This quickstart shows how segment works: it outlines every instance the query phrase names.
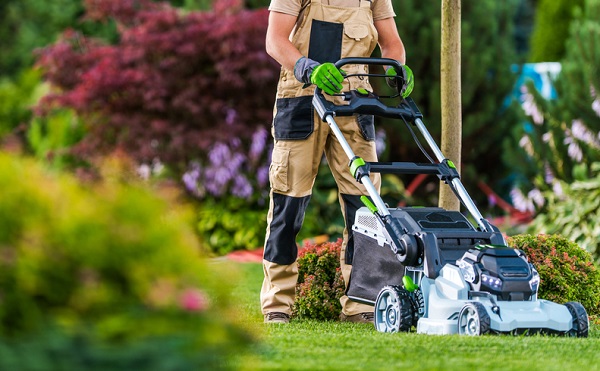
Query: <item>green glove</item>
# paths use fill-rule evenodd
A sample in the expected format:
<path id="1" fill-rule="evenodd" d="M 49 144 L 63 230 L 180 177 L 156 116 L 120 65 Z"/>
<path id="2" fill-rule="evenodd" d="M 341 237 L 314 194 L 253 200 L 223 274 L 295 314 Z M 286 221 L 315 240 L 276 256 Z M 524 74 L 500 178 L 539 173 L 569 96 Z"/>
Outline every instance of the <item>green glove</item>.
<path id="1" fill-rule="evenodd" d="M 414 87 L 414 76 L 412 71 L 407 65 L 403 65 L 402 71 L 399 75 L 393 66 L 386 70 L 386 75 L 389 76 L 388 83 L 391 87 L 396 88 L 398 80 L 402 81 L 402 87 L 398 90 L 403 98 L 407 98 L 411 93 Z"/>
<path id="2" fill-rule="evenodd" d="M 305 88 L 312 84 L 316 85 L 326 93 L 331 95 L 341 92 L 343 77 L 344 72 L 336 68 L 334 64 L 330 63 L 324 63 L 322 64 L 309 58 L 303 56 L 296 61 L 294 68 L 294 75 L 298 81 L 305 83 L 304 89 Z"/>
<path id="3" fill-rule="evenodd" d="M 324 63 L 314 68 L 310 76 L 310 82 L 316 85 L 326 93 L 330 95 L 336 94 L 340 92 L 342 88 L 343 75 L 339 69 L 332 63 Z"/>

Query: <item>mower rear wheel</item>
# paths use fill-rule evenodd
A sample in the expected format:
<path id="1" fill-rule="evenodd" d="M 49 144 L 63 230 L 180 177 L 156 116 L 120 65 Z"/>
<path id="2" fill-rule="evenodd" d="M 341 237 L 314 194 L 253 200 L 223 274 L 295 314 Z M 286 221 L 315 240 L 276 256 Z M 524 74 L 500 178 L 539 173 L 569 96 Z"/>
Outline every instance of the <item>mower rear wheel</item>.
<path id="1" fill-rule="evenodd" d="M 573 325 L 572 329 L 567 334 L 574 337 L 588 337 L 589 323 L 589 319 L 586 311 L 582 304 L 578 302 L 568 302 L 564 304 L 567 308 L 571 314 L 573 318 Z"/>
<path id="2" fill-rule="evenodd" d="M 380 332 L 387 332 L 391 333 L 403 331 L 404 332 L 409 332 L 413 323 L 414 311 L 411 304 L 409 292 L 400 286 L 385 286 L 380 292 L 376 300 L 374 313 L 375 315 L 374 322 L 376 329 Z"/>
<path id="3" fill-rule="evenodd" d="M 458 320 L 458 332 L 462 335 L 477 336 L 486 334 L 490 332 L 490 317 L 482 303 L 476 302 L 471 302 L 464 305 L 460 312 Z"/>

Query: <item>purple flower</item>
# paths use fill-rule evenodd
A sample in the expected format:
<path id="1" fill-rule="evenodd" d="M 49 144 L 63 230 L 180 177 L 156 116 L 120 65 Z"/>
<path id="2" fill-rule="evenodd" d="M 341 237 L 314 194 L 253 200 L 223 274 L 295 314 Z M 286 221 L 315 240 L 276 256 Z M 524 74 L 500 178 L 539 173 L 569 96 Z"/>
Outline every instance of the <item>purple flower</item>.
<path id="1" fill-rule="evenodd" d="M 241 138 L 235 137 L 230 140 L 231 148 L 238 149 L 241 145 L 242 143 L 240 139 Z"/>
<path id="2" fill-rule="evenodd" d="M 227 161 L 231 158 L 231 154 L 230 150 L 228 146 L 222 143 L 216 143 L 210 151 L 209 154 L 209 159 L 211 164 L 217 166 L 222 166 L 227 163 Z"/>
<path id="3" fill-rule="evenodd" d="M 258 185 L 261 188 L 266 187 L 269 181 L 269 167 L 270 166 L 266 165 L 257 169 L 256 177 Z"/>
<path id="4" fill-rule="evenodd" d="M 228 125 L 232 125 L 235 121 L 237 117 L 237 112 L 236 110 L 232 108 L 228 108 L 226 112 L 226 116 L 225 121 Z"/>
<path id="5" fill-rule="evenodd" d="M 246 159 L 244 155 L 240 153 L 235 153 L 230 160 L 228 166 L 232 172 L 236 172 L 240 170 L 242 166 L 246 161 Z"/>
<path id="6" fill-rule="evenodd" d="M 267 134 L 267 130 L 263 128 L 259 128 L 252 136 L 252 141 L 249 153 L 249 157 L 252 162 L 258 161 L 264 152 L 266 148 Z"/>
<path id="7" fill-rule="evenodd" d="M 192 193 L 196 194 L 198 187 L 198 181 L 200 177 L 201 168 L 199 163 L 195 162 L 191 164 L 191 169 L 187 172 L 182 175 L 182 180 L 186 189 Z"/>
<path id="8" fill-rule="evenodd" d="M 211 167 L 206 170 L 204 174 L 205 176 L 205 181 L 204 185 L 209 193 L 215 196 L 220 196 L 224 194 L 226 190 L 226 186 L 228 182 L 230 182 L 234 175 L 232 171 L 228 167 L 222 166 L 224 167 Z"/>
<path id="9" fill-rule="evenodd" d="M 233 180 L 233 185 L 231 190 L 232 194 L 238 197 L 246 199 L 250 198 L 252 196 L 253 190 L 251 185 L 245 176 L 239 173 Z"/>

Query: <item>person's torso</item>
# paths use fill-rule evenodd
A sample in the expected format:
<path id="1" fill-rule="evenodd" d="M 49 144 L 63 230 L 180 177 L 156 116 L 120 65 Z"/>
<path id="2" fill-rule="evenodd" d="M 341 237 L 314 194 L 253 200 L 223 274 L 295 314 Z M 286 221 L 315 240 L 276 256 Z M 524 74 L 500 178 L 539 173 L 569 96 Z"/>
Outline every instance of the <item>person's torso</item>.
<path id="1" fill-rule="evenodd" d="M 320 63 L 335 62 L 342 58 L 351 57 L 369 57 L 377 44 L 377 32 L 373 23 L 373 18 L 370 6 L 372 2 L 364 0 L 306 0 L 310 2 L 302 11 L 295 28 L 290 36 L 290 40 L 303 55 Z M 278 90 L 278 98 L 308 95 L 312 95 L 315 87 L 303 88 L 303 84 L 295 79 L 293 71 L 282 68 Z M 345 89 L 349 83 L 354 89 L 359 87 L 370 89 L 367 79 L 352 78 L 352 82 L 345 80 Z M 346 73 L 368 72 L 367 66 L 348 65 L 344 67 Z"/>

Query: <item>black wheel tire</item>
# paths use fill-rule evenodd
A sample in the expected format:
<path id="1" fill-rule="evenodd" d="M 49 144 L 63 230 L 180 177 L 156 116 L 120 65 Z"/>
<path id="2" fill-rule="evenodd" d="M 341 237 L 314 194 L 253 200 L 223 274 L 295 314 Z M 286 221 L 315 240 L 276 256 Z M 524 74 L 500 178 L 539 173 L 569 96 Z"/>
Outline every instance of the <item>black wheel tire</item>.
<path id="1" fill-rule="evenodd" d="M 398 332 L 409 332 L 413 323 L 414 311 L 410 299 L 410 295 L 408 291 L 398 286 L 385 286 L 379 293 L 375 303 L 374 313 L 375 315 L 374 321 L 375 327 L 379 332 L 387 332 L 391 333 Z"/>
<path id="2" fill-rule="evenodd" d="M 483 335 L 490 333 L 490 317 L 482 303 L 476 302 L 469 302 L 463 306 L 459 314 L 458 323 L 458 330 L 459 334 L 464 335 L 476 336 Z"/>
<path id="3" fill-rule="evenodd" d="M 564 304 L 569 311 L 573 319 L 573 325 L 572 329 L 567 334 L 574 337 L 588 337 L 589 323 L 589 319 L 586 311 L 582 304 L 578 302 L 568 302 Z"/>

